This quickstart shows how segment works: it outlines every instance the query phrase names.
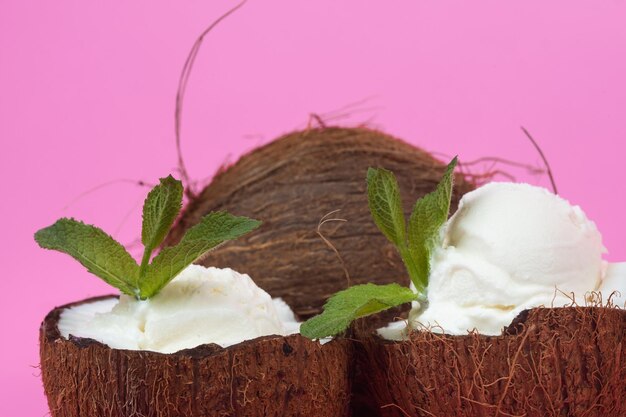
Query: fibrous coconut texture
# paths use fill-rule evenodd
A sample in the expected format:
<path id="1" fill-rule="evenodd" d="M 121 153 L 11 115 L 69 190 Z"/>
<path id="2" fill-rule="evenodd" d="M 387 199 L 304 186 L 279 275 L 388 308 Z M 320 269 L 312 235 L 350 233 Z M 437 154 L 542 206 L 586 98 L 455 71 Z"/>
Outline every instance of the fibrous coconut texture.
<path id="1" fill-rule="evenodd" d="M 368 208 L 365 179 L 368 167 L 381 167 L 393 171 L 398 179 L 407 215 L 417 199 L 434 190 L 444 171 L 446 165 L 427 152 L 378 131 L 360 128 L 336 128 L 332 127 L 296 132 L 284 136 L 243 156 L 238 162 L 219 173 L 205 189 L 187 205 L 181 218 L 170 234 L 166 244 L 176 243 L 187 229 L 197 223 L 202 216 L 213 210 L 226 210 L 231 213 L 256 218 L 264 222 L 258 231 L 214 250 L 202 264 L 230 268 L 250 275 L 258 285 L 274 297 L 282 297 L 301 319 L 317 314 L 328 297 L 350 285 L 372 282 L 382 284 L 396 282 L 408 286 L 409 279 L 404 266 L 395 249 L 375 226 Z M 451 210 L 455 210 L 460 196 L 474 187 L 461 176 L 457 175 Z M 377 326 L 398 316 L 398 309 L 378 316 Z M 341 210 L 330 217 L 345 219 L 346 222 L 329 222 L 319 225 L 323 217 L 336 210 Z M 318 234 L 318 226 L 320 232 L 336 249 L 344 262 Z M 350 282 L 346 279 L 345 270 L 349 274 Z"/>
<path id="2" fill-rule="evenodd" d="M 371 415 L 392 416 L 483 416 L 488 417 L 523 416 L 527 417 L 578 416 L 626 416 L 626 311 L 615 308 L 591 307 L 570 307 L 566 308 L 541 308 L 523 311 L 501 336 L 485 336 L 474 334 L 463 336 L 451 336 L 422 331 L 413 332 L 406 342 L 390 342 L 368 335 L 357 345 L 360 368 L 370 370 L 363 381 L 367 386 L 366 393 L 370 399 Z"/>
<path id="3" fill-rule="evenodd" d="M 40 347 L 42 375 L 51 415 L 55 417 L 102 417 L 106 416 L 145 417 L 274 416 L 324 416 L 333 417 L 350 415 L 349 404 L 353 346 L 346 340 L 336 340 L 323 345 L 306 339 L 299 335 L 262 337 L 225 348 L 214 345 L 205 345 L 171 354 L 113 349 L 91 339 L 76 338 L 64 339 L 59 332 L 57 326 L 61 310 L 79 303 L 75 303 L 54 309 L 44 320 L 40 333 Z M 102 297 L 83 301 L 97 301 Z"/>

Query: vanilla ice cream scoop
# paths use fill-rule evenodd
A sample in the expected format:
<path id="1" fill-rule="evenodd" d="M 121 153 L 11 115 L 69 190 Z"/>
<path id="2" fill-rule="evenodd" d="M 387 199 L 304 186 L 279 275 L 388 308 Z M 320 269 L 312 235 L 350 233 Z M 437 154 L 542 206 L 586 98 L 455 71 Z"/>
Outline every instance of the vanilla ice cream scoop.
<path id="1" fill-rule="evenodd" d="M 626 267 L 608 268 L 615 273 L 607 277 L 607 263 L 601 258 L 605 252 L 601 236 L 594 223 L 588 219 L 580 207 L 570 205 L 567 201 L 543 188 L 517 183 L 490 183 L 467 194 L 461 199 L 458 210 L 442 228 L 440 245 L 433 252 L 426 303 L 421 306 L 415 303 L 408 320 L 414 328 L 426 328 L 450 334 L 465 334 L 474 329 L 483 334 L 497 335 L 524 309 L 538 306 L 555 307 L 571 305 L 573 299 L 582 306 L 591 291 L 601 290 L 605 298 L 614 290 L 626 289 Z M 385 336 L 395 339 L 402 324 L 394 324 L 389 329 L 380 331 Z"/>
<path id="2" fill-rule="evenodd" d="M 207 268 L 192 264 L 186 269 L 153 298 L 143 301 L 125 295 L 92 303 L 83 304 L 64 310 L 60 318 L 58 326 L 61 333 L 66 339 L 70 335 L 94 339 L 118 349 L 147 350 L 170 353 L 208 343 L 215 343 L 224 347 L 265 335 L 285 335 L 299 332 L 299 324 L 290 308 L 280 299 L 273 299 L 255 284 L 249 276 L 229 269 Z"/>

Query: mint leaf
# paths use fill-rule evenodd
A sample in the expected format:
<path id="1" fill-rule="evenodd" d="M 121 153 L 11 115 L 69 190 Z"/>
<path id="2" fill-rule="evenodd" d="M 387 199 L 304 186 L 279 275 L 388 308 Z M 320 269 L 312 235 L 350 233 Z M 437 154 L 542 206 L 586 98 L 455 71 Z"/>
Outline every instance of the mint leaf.
<path id="1" fill-rule="evenodd" d="M 144 203 L 143 210 L 142 235 L 142 242 L 145 248 L 140 268 L 140 276 L 143 276 L 150 260 L 151 255 L 154 249 L 160 245 L 163 241 L 175 220 L 182 206 L 183 187 L 181 182 L 170 175 L 168 177 L 160 179 L 160 184 L 153 188 L 148 195 Z"/>
<path id="2" fill-rule="evenodd" d="M 138 265 L 124 247 L 99 228 L 72 219 L 62 218 L 50 226 L 36 232 L 34 238 L 42 248 L 60 251 L 69 255 L 76 259 L 92 273 L 126 294 L 135 296 L 134 285 L 138 271 Z"/>
<path id="3" fill-rule="evenodd" d="M 426 289 L 430 272 L 430 258 L 432 250 L 437 241 L 440 228 L 447 220 L 449 212 L 454 178 L 453 171 L 457 164 L 457 156 L 448 165 L 442 179 L 437 186 L 436 190 L 426 195 L 416 202 L 409 220 L 408 229 L 408 252 L 404 254 L 405 263 L 409 262 L 416 272 L 416 275 L 411 275 L 411 279 L 418 290 Z"/>
<path id="4" fill-rule="evenodd" d="M 368 202 L 371 214 L 378 227 L 383 233 L 396 247 L 413 282 L 418 281 L 414 278 L 420 276 L 420 271 L 413 259 L 409 250 L 406 234 L 405 218 L 403 213 L 399 187 L 395 175 L 390 171 L 382 169 L 369 168 L 367 173 L 368 193 Z M 418 290 L 423 290 L 424 288 L 417 286 Z"/>
<path id="5" fill-rule="evenodd" d="M 353 320 L 373 314 L 417 299 L 417 295 L 410 289 L 397 284 L 377 285 L 371 283 L 351 287 L 335 294 L 325 304 L 323 313 L 308 320 L 301 325 L 300 332 L 305 337 L 316 339 L 333 336 L 345 330 Z"/>
<path id="6" fill-rule="evenodd" d="M 377 226 L 388 239 L 398 247 L 406 245 L 406 231 L 405 220 L 400 197 L 399 187 L 396 178 L 392 172 L 381 168 L 369 168 L 367 172 L 367 182 L 368 202 L 371 214 Z"/>
<path id="7" fill-rule="evenodd" d="M 214 212 L 203 217 L 200 223 L 189 229 L 177 245 L 165 248 L 156 256 L 148 267 L 146 273 L 139 281 L 139 294 L 142 299 L 152 297 L 185 268 L 213 249 L 225 242 L 240 237 L 257 228 L 262 222 L 245 217 L 239 217 L 223 212 Z"/>

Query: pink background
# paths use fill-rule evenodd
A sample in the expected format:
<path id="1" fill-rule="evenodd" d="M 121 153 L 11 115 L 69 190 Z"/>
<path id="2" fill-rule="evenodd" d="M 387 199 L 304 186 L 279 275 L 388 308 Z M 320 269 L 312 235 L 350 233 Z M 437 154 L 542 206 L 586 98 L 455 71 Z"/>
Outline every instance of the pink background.
<path id="1" fill-rule="evenodd" d="M 519 129 L 524 124 L 539 141 L 552 164 L 561 195 L 582 206 L 603 232 L 610 260 L 626 259 L 626 239 L 623 228 L 624 180 L 623 167 L 626 133 L 626 8 L 624 1 L 426 2 L 318 1 L 252 1 L 210 35 L 200 55 L 189 85 L 182 145 L 193 178 L 206 181 L 222 162 L 235 160 L 241 153 L 293 129 L 305 127 L 310 112 L 327 113 L 366 99 L 350 109 L 353 116 L 337 121 L 352 125 L 366 122 L 432 151 L 458 155 L 467 162 L 482 156 L 495 156 L 540 166 L 540 160 Z M 129 244 L 139 235 L 140 205 L 147 189 L 132 184 L 138 180 L 152 182 L 176 169 L 173 127 L 174 96 L 180 69 L 195 37 L 212 21 L 235 3 L 228 1 L 157 2 L 153 1 L 111 2 L 3 0 L 0 6 L 0 166 L 2 170 L 1 249 L 3 277 L 0 281 L 2 332 L 0 386 L 0 416 L 44 416 L 47 412 L 38 371 L 37 334 L 40 321 L 54 305 L 112 291 L 67 256 L 37 249 L 31 234 L 62 216 L 72 216 L 97 224 Z M 547 178 L 504 166 L 519 178 L 547 186 Z M 81 193 L 113 180 L 121 180 L 76 200 Z"/>

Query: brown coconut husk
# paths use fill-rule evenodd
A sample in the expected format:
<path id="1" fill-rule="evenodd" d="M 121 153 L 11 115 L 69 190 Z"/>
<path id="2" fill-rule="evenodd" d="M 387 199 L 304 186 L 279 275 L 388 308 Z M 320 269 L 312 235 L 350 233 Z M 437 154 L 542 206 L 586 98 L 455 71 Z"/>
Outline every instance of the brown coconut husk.
<path id="1" fill-rule="evenodd" d="M 47 315 L 40 329 L 41 371 L 51 415 L 55 417 L 95 417 L 112 416 L 145 417 L 274 416 L 333 417 L 350 415 L 349 404 L 353 347 L 348 340 L 337 340 L 321 345 L 299 335 L 262 337 L 225 348 L 215 345 L 204 345 L 171 354 L 143 351 L 113 349 L 92 339 L 76 338 L 65 339 L 60 335 L 57 324 L 62 310 L 69 307 L 106 298 L 98 297 L 56 308 Z"/>
<path id="2" fill-rule="evenodd" d="M 562 416 L 626 416 L 626 311 L 615 308 L 595 307 L 570 307 L 566 308 L 541 308 L 523 311 L 504 331 L 502 336 L 486 336 L 473 333 L 466 336 L 443 335 L 425 331 L 413 331 L 408 341 L 398 342 L 386 341 L 371 335 L 365 336 L 357 346 L 359 367 L 367 376 L 359 381 L 365 388 L 366 398 L 370 399 L 371 415 L 392 416 L 471 416 L 500 417 L 509 416 L 541 417 Z"/>
<path id="3" fill-rule="evenodd" d="M 256 232 L 218 248 L 202 263 L 207 265 L 232 268 L 250 275 L 258 285 L 274 296 L 282 297 L 302 319 L 320 312 L 325 300 L 334 293 L 351 285 L 370 282 L 382 284 L 394 282 L 409 285 L 405 268 L 395 249 L 379 231 L 371 218 L 367 202 L 365 177 L 368 167 L 383 167 L 393 171 L 398 179 L 407 215 L 416 200 L 435 188 L 446 166 L 427 152 L 381 132 L 363 128 L 346 128 L 330 127 L 290 133 L 245 155 L 235 164 L 222 170 L 196 198 L 192 199 L 166 241 L 168 245 L 176 243 L 188 228 L 197 223 L 201 217 L 214 210 L 226 210 L 234 214 L 254 217 L 264 222 Z M 455 210 L 461 195 L 474 187 L 458 174 L 451 208 Z M 320 229 L 325 240 L 318 234 L 318 227 L 323 216 L 338 210 L 334 215 L 347 221 L 324 223 Z M 380 325 L 398 315 L 398 309 L 376 317 Z"/>

